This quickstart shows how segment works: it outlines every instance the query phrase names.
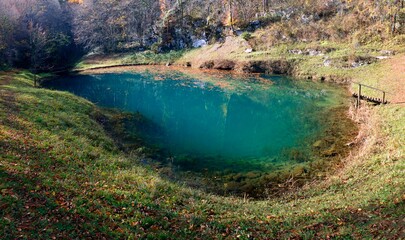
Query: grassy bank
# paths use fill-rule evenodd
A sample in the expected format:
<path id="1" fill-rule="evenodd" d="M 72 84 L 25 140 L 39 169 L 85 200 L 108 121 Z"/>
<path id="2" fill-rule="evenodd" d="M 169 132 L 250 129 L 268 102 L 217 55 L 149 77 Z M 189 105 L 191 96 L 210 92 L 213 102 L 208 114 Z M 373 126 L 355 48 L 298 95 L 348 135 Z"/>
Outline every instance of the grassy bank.
<path id="1" fill-rule="evenodd" d="M 79 71 L 118 66 L 133 65 L 165 65 L 169 63 L 174 65 L 187 66 L 197 69 L 209 61 L 231 60 L 237 64 L 242 63 L 260 61 L 284 61 L 291 64 L 289 74 L 300 79 L 311 79 L 317 81 L 326 81 L 342 83 L 348 83 L 352 80 L 377 87 L 387 91 L 394 89 L 391 94 L 403 93 L 405 89 L 397 83 L 403 81 L 403 70 L 386 71 L 389 66 L 404 60 L 405 46 L 401 38 L 394 38 L 390 41 L 385 43 L 373 42 L 363 45 L 355 43 L 325 41 L 304 43 L 289 43 L 272 46 L 266 46 L 259 41 L 265 32 L 258 31 L 253 34 L 249 42 L 240 37 L 229 37 L 222 43 L 217 43 L 200 48 L 186 51 L 172 51 L 167 53 L 157 54 L 150 51 L 135 53 L 111 55 L 104 56 L 100 55 L 87 56 L 77 64 L 75 70 Z M 373 96 L 377 93 L 364 89 L 366 94 Z M 252 48 L 252 52 L 245 51 Z M 385 78 L 393 80 L 380 80 Z M 234 69 L 240 71 L 242 69 Z"/>
<path id="2" fill-rule="evenodd" d="M 100 117 L 105 114 L 90 102 L 68 93 L 33 88 L 33 75 L 27 72 L 17 71 L 0 73 L 0 234 L 5 238 L 99 238 L 103 237 L 112 238 L 189 239 L 194 238 L 214 239 L 285 238 L 300 238 L 307 239 L 332 237 L 339 238 L 399 238 L 403 232 L 405 208 L 405 185 L 404 128 L 405 108 L 400 103 L 375 107 L 365 106 L 354 115 L 361 125 L 361 134 L 357 137 L 362 148 L 343 161 L 341 168 L 322 182 L 314 182 L 283 197 L 259 201 L 210 195 L 166 180 L 154 169 L 141 163 L 141 157 L 134 154 L 128 155 L 119 150 L 100 122 Z M 368 66 L 353 76 L 373 84 L 383 84 L 395 93 L 395 84 L 389 85 L 390 79 L 374 77 L 375 71 L 390 72 L 391 64 L 383 62 Z"/>
<path id="3" fill-rule="evenodd" d="M 253 34 L 251 40 L 247 41 L 240 37 L 228 37 L 225 42 L 207 46 L 186 52 L 176 63 L 183 65 L 188 62 L 192 64 L 193 67 L 198 68 L 206 62 L 218 60 L 229 60 L 239 63 L 257 61 L 280 60 L 291 63 L 291 69 L 290 73 L 295 77 L 305 79 L 310 78 L 314 80 L 323 80 L 335 82 L 345 82 L 358 76 L 364 69 L 377 63 L 393 57 L 404 52 L 405 47 L 404 43 L 399 43 L 393 40 L 384 44 L 380 43 L 370 43 L 366 45 L 362 45 L 354 43 L 341 43 L 329 41 L 312 42 L 304 43 L 290 43 L 280 44 L 273 46 L 265 46 L 261 43 L 256 42 L 261 39 L 261 34 L 265 33 L 260 31 Z"/>
<path id="4" fill-rule="evenodd" d="M 83 70 L 87 70 L 95 68 L 102 68 L 115 66 L 136 65 L 164 65 L 168 63 L 172 63 L 181 58 L 185 51 L 172 51 L 165 53 L 157 54 L 151 51 L 146 51 L 144 52 L 133 53 L 110 55 L 106 56 L 102 55 L 94 55 L 85 57 L 84 59 L 75 66 L 74 70 L 80 71 Z"/>

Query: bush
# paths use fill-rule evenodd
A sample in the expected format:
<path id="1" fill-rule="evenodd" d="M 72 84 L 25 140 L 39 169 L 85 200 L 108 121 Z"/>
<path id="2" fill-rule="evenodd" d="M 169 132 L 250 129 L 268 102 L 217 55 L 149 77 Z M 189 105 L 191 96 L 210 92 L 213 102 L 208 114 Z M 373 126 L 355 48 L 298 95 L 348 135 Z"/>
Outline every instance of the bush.
<path id="1" fill-rule="evenodd" d="M 252 35 L 248 32 L 243 32 L 241 35 L 241 36 L 244 40 L 249 41 L 252 37 Z"/>
<path id="2" fill-rule="evenodd" d="M 158 53 L 160 52 L 160 44 L 156 42 L 157 43 L 153 43 L 150 48 L 150 50 L 157 54 Z"/>

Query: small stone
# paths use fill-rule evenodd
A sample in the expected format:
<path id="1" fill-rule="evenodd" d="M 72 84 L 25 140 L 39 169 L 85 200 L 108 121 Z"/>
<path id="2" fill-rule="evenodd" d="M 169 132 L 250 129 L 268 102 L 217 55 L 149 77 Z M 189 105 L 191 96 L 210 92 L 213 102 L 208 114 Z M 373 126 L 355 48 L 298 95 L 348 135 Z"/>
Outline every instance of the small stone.
<path id="1" fill-rule="evenodd" d="M 298 49 L 294 49 L 287 51 L 292 54 L 299 55 L 303 54 L 303 51 Z"/>
<path id="2" fill-rule="evenodd" d="M 321 56 L 323 55 L 322 52 L 314 49 L 307 49 L 306 52 L 309 56 Z"/>
<path id="3" fill-rule="evenodd" d="M 382 50 L 381 49 L 380 54 L 384 56 L 389 56 L 394 55 L 394 52 L 389 50 Z"/>
<path id="4" fill-rule="evenodd" d="M 291 173 L 293 177 L 294 176 L 299 176 L 303 174 L 303 172 L 304 174 L 306 170 L 305 169 L 303 166 L 298 166 L 294 168 Z"/>
<path id="5" fill-rule="evenodd" d="M 376 58 L 379 60 L 387 59 L 390 57 L 386 56 L 377 56 Z"/>
<path id="6" fill-rule="evenodd" d="M 335 147 L 336 146 L 332 146 L 331 148 L 323 152 L 323 156 L 328 157 L 336 156 L 337 154 Z"/>
<path id="7" fill-rule="evenodd" d="M 252 179 L 260 177 L 260 173 L 256 172 L 249 172 L 245 174 L 246 178 L 248 178 Z"/>
<path id="8" fill-rule="evenodd" d="M 332 62 L 331 60 L 327 59 L 325 60 L 324 60 L 323 64 L 326 68 L 327 67 L 331 66 Z"/>

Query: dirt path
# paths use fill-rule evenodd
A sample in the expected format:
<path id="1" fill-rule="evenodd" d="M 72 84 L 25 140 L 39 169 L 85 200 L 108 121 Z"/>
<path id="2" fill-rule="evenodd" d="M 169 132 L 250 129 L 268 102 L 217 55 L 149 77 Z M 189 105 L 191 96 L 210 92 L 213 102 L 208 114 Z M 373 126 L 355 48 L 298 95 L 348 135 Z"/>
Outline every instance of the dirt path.
<path id="1" fill-rule="evenodd" d="M 389 87 L 389 88 L 393 90 L 391 100 L 389 100 L 393 103 L 404 103 L 405 105 L 405 55 L 401 55 L 403 56 L 393 58 L 388 60 L 386 64 L 390 65 L 386 68 L 390 70 L 385 74 L 384 81 Z"/>

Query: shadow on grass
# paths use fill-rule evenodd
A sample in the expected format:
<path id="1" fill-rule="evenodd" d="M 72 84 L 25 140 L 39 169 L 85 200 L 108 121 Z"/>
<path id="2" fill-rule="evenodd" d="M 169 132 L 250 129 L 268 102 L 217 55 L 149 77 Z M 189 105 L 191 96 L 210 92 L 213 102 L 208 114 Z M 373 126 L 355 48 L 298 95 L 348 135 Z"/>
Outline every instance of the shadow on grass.
<path id="1" fill-rule="evenodd" d="M 1 225 L 0 232 L 2 237 L 9 239 L 17 237 L 26 238 L 31 238 L 52 239 L 52 237 L 61 238 L 81 238 L 94 237 L 101 238 L 106 235 L 102 230 L 100 225 L 93 223 L 94 219 L 89 219 L 80 214 L 75 213 L 74 209 L 67 209 L 63 202 L 62 192 L 57 193 L 49 187 L 45 187 L 40 179 L 31 174 L 27 174 L 10 171 L 1 166 L 0 171 L 1 192 L 0 201 L 0 219 Z"/>

